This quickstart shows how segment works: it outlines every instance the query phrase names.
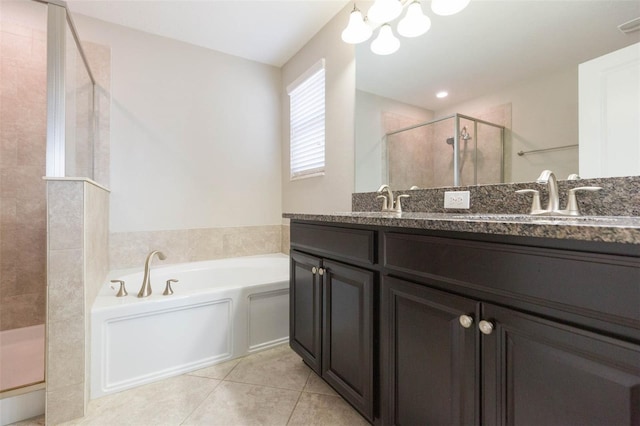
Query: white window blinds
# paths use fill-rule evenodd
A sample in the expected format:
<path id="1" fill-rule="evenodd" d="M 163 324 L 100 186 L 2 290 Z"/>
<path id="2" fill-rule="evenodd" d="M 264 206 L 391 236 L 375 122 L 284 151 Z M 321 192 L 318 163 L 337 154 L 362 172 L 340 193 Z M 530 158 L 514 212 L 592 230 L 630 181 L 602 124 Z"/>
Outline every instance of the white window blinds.
<path id="1" fill-rule="evenodd" d="M 290 168 L 292 180 L 304 177 L 316 176 L 324 173 L 325 161 L 325 72 L 323 59 L 302 75 L 287 88 L 290 99 Z"/>

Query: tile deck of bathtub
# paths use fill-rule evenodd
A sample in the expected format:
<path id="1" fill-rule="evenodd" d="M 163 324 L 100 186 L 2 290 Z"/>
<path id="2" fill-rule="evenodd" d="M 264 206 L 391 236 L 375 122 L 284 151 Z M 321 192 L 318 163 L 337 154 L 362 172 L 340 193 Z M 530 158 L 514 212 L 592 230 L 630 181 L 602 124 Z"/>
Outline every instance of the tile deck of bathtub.
<path id="1" fill-rule="evenodd" d="M 285 344 L 272 349 L 161 381 L 90 401 L 87 416 L 63 425 L 136 425 L 225 425 L 344 425 L 355 426 L 368 424 L 358 413 L 303 363 L 299 357 Z M 33 426 L 43 424 L 42 418 L 15 424 L 22 426 Z"/>

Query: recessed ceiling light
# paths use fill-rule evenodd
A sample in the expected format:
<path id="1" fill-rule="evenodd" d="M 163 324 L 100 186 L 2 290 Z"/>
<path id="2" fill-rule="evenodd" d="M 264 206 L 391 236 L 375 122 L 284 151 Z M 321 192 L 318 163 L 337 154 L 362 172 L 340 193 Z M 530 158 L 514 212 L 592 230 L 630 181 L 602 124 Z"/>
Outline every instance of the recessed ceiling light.
<path id="1" fill-rule="evenodd" d="M 438 92 L 436 95 L 437 98 L 444 98 L 448 96 L 448 92 L 444 91 L 440 91 L 442 92 Z"/>

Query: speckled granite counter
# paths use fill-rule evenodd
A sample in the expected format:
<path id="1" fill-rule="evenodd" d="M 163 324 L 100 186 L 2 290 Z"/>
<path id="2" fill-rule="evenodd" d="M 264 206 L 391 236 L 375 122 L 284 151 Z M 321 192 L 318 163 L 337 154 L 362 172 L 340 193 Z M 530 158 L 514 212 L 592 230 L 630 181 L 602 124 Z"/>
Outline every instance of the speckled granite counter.
<path id="1" fill-rule="evenodd" d="M 302 214 L 286 213 L 282 216 L 287 219 L 334 223 L 435 230 L 518 236 L 633 244 L 640 250 L 640 217 L 621 217 L 585 216 L 576 218 L 562 217 L 539 217 L 524 215 L 484 214 L 432 213 L 407 212 L 402 214 L 373 212 L 346 212 L 330 214 Z"/>

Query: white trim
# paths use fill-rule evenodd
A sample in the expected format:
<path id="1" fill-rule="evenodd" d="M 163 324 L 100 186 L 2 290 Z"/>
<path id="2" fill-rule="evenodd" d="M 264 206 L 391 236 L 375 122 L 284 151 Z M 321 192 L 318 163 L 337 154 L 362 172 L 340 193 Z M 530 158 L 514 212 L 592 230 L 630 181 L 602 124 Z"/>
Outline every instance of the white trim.
<path id="1" fill-rule="evenodd" d="M 289 96 L 298 86 L 314 74 L 322 69 L 325 69 L 325 60 L 326 59 L 322 58 L 313 65 L 287 86 L 286 91 Z"/>

